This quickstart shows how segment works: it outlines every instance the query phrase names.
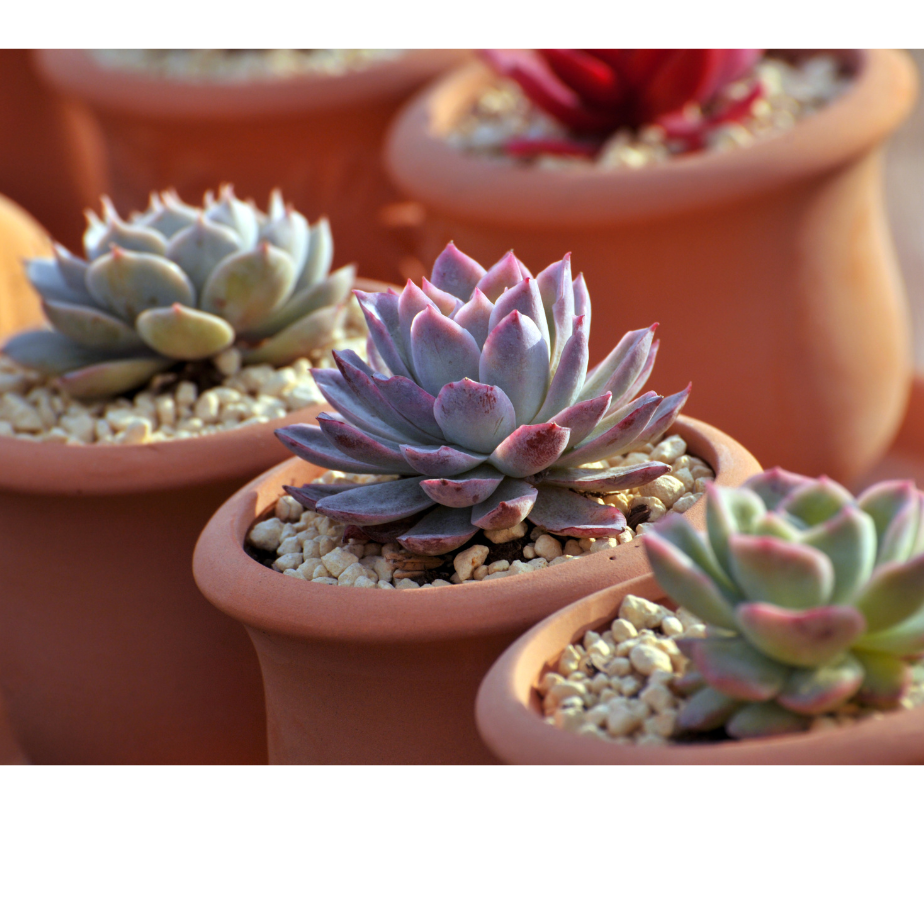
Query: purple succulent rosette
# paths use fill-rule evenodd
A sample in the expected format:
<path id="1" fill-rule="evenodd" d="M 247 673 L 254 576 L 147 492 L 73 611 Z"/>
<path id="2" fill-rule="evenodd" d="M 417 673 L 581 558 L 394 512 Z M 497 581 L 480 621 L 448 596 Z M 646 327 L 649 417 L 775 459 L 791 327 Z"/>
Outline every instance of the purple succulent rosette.
<path id="1" fill-rule="evenodd" d="M 313 372 L 317 385 L 336 413 L 318 415 L 318 426 L 299 424 L 276 430 L 279 439 L 298 456 L 320 466 L 350 473 L 400 476 L 398 480 L 362 485 L 310 485 L 285 489 L 299 502 L 381 541 L 395 539 L 410 552 L 439 555 L 459 548 L 481 529 L 506 529 L 526 519 L 560 536 L 612 537 L 626 528 L 623 514 L 597 497 L 645 484 L 670 470 L 665 463 L 652 461 L 615 469 L 596 464 L 659 438 L 677 418 L 691 389 L 664 398 L 651 390 L 639 395 L 654 365 L 658 344 L 653 327 L 627 333 L 604 361 L 588 373 L 590 298 L 582 275 L 572 280 L 569 254 L 533 277 L 511 251 L 487 271 L 450 243 L 436 260 L 431 277 L 419 287 L 409 280 L 402 292 L 356 293 L 369 327 L 368 364 L 351 350 L 334 351 L 337 368 Z"/>
<path id="2" fill-rule="evenodd" d="M 877 709 L 897 706 L 911 681 L 908 660 L 924 654 L 924 496 L 910 481 L 889 481 L 873 486 L 856 498 L 829 478 L 813 479 L 774 469 L 750 478 L 741 488 L 707 487 L 707 534 L 701 535 L 676 514 L 663 518 L 643 538 L 649 561 L 662 590 L 709 625 L 706 637 L 682 639 L 677 642 L 696 667 L 683 681 L 693 694 L 677 717 L 679 729 L 703 731 L 724 727 L 730 737 L 745 738 L 802 730 L 815 717 L 851 701 Z"/>

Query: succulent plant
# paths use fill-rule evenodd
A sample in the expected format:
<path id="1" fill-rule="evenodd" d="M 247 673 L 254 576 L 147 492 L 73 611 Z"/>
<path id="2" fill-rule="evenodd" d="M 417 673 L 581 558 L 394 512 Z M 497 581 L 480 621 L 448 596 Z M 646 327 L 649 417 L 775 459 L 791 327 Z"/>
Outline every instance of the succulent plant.
<path id="1" fill-rule="evenodd" d="M 756 475 L 736 489 L 709 486 L 706 505 L 707 531 L 703 536 L 676 514 L 661 519 L 643 538 L 649 561 L 662 590 L 709 625 L 705 638 L 684 638 L 677 643 L 697 668 L 685 678 L 688 689 L 699 688 L 682 708 L 677 720 L 681 729 L 706 730 L 722 727 L 734 738 L 768 735 L 805 728 L 813 716 L 828 712 L 850 700 L 879 709 L 897 705 L 910 683 L 907 659 L 924 654 L 924 496 L 911 482 L 889 481 L 873 486 L 856 498 L 829 478 L 812 479 L 775 469 Z"/>
<path id="2" fill-rule="evenodd" d="M 705 133 L 720 124 L 745 118 L 763 91 L 757 80 L 746 95 L 738 99 L 725 98 L 721 91 L 750 71 L 762 52 L 755 50 L 706 49 L 672 50 L 636 49 L 610 49 L 606 50 L 485 50 L 481 55 L 498 74 L 516 81 L 532 102 L 571 131 L 572 139 L 513 139 L 504 149 L 515 156 L 542 153 L 595 155 L 606 138 L 621 128 L 659 125 L 669 138 L 682 141 L 687 150 L 702 148 Z"/>
<path id="3" fill-rule="evenodd" d="M 283 365 L 329 343 L 342 320 L 341 306 L 356 279 L 352 264 L 329 274 L 334 246 L 326 218 L 312 226 L 274 190 L 267 214 L 236 198 L 230 185 L 225 185 L 216 200 L 209 192 L 201 209 L 184 204 L 175 193 L 152 194 L 149 209 L 123 222 L 108 199 L 103 199 L 102 219 L 88 209 L 83 260 L 56 244 L 54 258 L 39 258 L 27 262 L 27 275 L 42 297 L 44 312 L 54 329 L 24 332 L 8 341 L 3 350 L 18 363 L 55 375 L 64 388 L 77 397 L 105 397 L 141 386 L 153 375 L 183 361 L 205 360 L 234 344 L 241 349 L 243 362 Z"/>
<path id="4" fill-rule="evenodd" d="M 402 292 L 356 293 L 369 327 L 368 365 L 350 350 L 334 351 L 337 369 L 314 371 L 316 384 L 337 413 L 319 415 L 319 425 L 292 425 L 276 433 L 293 452 L 312 463 L 344 472 L 400 476 L 396 481 L 364 485 L 310 485 L 285 489 L 299 501 L 376 539 L 395 538 L 409 551 L 438 555 L 460 547 L 480 529 L 507 529 L 527 519 L 555 534 L 578 537 L 610 537 L 626 527 L 623 514 L 597 497 L 641 485 L 669 471 L 667 464 L 653 461 L 613 469 L 600 462 L 659 437 L 679 415 L 690 388 L 664 399 L 651 390 L 638 397 L 657 356 L 656 326 L 627 333 L 604 361 L 588 373 L 589 295 L 582 275 L 572 280 L 569 254 L 534 277 L 510 252 L 487 271 L 450 243 L 434 263 L 431 280 L 408 282 Z"/>

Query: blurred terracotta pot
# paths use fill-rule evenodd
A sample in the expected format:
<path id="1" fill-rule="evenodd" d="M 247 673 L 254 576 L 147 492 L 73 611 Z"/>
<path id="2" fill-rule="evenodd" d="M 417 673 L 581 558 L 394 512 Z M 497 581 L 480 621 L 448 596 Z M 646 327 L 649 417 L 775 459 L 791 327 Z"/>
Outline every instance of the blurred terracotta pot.
<path id="1" fill-rule="evenodd" d="M 312 420 L 320 408 L 313 405 L 279 420 L 196 438 L 131 446 L 73 446 L 0 437 L 0 682 L 12 722 L 29 757 L 36 763 L 132 764 L 175 763 L 265 763 L 265 716 L 259 665 L 245 632 L 207 603 L 197 591 L 188 565 L 199 533 L 218 504 L 260 471 L 288 456 L 272 432 L 283 423 Z"/>
<path id="2" fill-rule="evenodd" d="M 924 709 L 902 710 L 848 728 L 779 736 L 760 740 L 656 746 L 624 745 L 567 732 L 546 723 L 535 687 L 545 669 L 552 666 L 567 645 L 581 639 L 587 630 L 600 628 L 614 619 L 624 595 L 634 594 L 662 603 L 669 603 L 651 573 L 593 594 L 566 607 L 545 619 L 507 649 L 486 675 L 477 695 L 476 714 L 479 732 L 492 753 L 503 762 L 515 764 L 913 764 L 924 763 Z"/>
<path id="3" fill-rule="evenodd" d="M 466 52 L 417 50 L 338 76 L 311 74 L 242 83 L 214 83 L 174 80 L 104 67 L 85 50 L 44 50 L 37 52 L 37 66 L 54 88 L 89 103 L 102 126 L 111 165 L 111 192 L 119 210 L 143 209 L 150 191 L 174 186 L 186 201 L 199 202 L 205 191 L 231 181 L 239 197 L 253 197 L 262 208 L 274 186 L 312 220 L 325 213 L 331 221 L 339 263 L 357 261 L 363 274 L 388 279 L 399 277 L 398 266 L 408 251 L 407 232 L 379 220 L 392 221 L 386 208 L 400 198 L 381 167 L 381 142 L 389 120 L 407 96 L 433 76 L 461 61 Z"/>
<path id="4" fill-rule="evenodd" d="M 0 49 L 0 193 L 10 197 L 27 210 L 58 239 L 72 249 L 78 246 L 83 230 L 83 208 L 97 205 L 105 183 L 104 149 L 98 127 L 84 104 L 66 100 L 49 88 L 37 77 L 29 49 Z"/>
<path id="5" fill-rule="evenodd" d="M 39 298 L 26 277 L 22 261 L 27 258 L 52 255 L 51 241 L 45 231 L 22 208 L 0 195 L 0 344 L 12 333 L 30 327 L 43 325 L 44 319 Z"/>
<path id="6" fill-rule="evenodd" d="M 789 131 L 736 151 L 694 154 L 637 170 L 539 169 L 464 153 L 444 142 L 445 134 L 494 76 L 480 64 L 457 70 L 415 98 L 395 120 L 387 144 L 387 166 L 397 185 L 426 208 L 428 236 L 418 256 L 428 266 L 448 238 L 481 262 L 510 247 L 535 272 L 571 250 L 575 272 L 583 270 L 593 297 L 597 360 L 623 331 L 661 321 L 662 333 L 681 346 L 660 359 L 657 387 L 666 394 L 694 381 L 689 410 L 742 440 L 766 464 L 848 482 L 880 457 L 900 424 L 912 372 L 905 300 L 884 216 L 880 165 L 882 144 L 910 111 L 916 92 L 915 70 L 906 54 L 892 51 L 841 52 L 856 73 L 853 85 L 839 98 Z"/>
<path id="7" fill-rule="evenodd" d="M 322 471 L 295 458 L 254 480 L 223 505 L 206 527 L 195 550 L 194 575 L 201 590 L 214 605 L 246 626 L 260 659 L 267 705 L 270 762 L 277 763 L 477 763 L 490 759 L 474 728 L 473 703 L 478 684 L 491 663 L 512 640 L 552 610 L 588 592 L 648 570 L 639 542 L 542 571 L 476 584 L 395 592 L 307 583 L 283 575 L 252 560 L 242 547 L 252 523 L 273 506 L 287 484 L 303 484 Z M 748 451 L 713 427 L 682 416 L 672 430 L 688 441 L 689 451 L 710 462 L 720 484 L 738 485 L 761 468 Z M 697 528 L 704 525 L 704 508 L 697 503 L 685 514 Z"/>

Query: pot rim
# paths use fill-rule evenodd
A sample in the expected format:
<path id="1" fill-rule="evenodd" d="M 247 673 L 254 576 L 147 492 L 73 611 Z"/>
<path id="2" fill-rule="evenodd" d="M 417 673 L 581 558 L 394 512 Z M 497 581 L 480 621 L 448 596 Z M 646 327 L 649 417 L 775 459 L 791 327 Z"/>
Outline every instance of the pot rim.
<path id="1" fill-rule="evenodd" d="M 636 594 L 658 602 L 668 599 L 650 573 L 597 592 L 558 610 L 517 639 L 499 658 L 482 681 L 476 700 L 476 723 L 483 741 L 496 756 L 511 764 L 629 764 L 841 764 L 901 762 L 887 757 L 901 754 L 905 741 L 921 740 L 924 706 L 883 714 L 880 719 L 865 721 L 843 728 L 781 735 L 762 739 L 646 747 L 599 740 L 558 729 L 546 723 L 532 692 L 540 674 L 569 642 L 583 637 L 584 632 L 611 620 L 616 606 L 626 594 Z M 601 619 L 600 610 L 606 610 L 609 615 Z"/>
<path id="2" fill-rule="evenodd" d="M 320 401 L 270 421 L 242 426 L 204 436 L 133 445 L 88 444 L 79 446 L 26 440 L 16 437 L 0 437 L 0 491 L 60 496 L 97 496 L 131 494 L 147 491 L 180 489 L 230 479 L 239 479 L 275 463 L 284 449 L 272 435 L 276 429 L 296 423 L 309 422 L 330 406 Z M 380 281 L 358 277 L 353 287 L 383 292 L 389 285 Z"/>
<path id="3" fill-rule="evenodd" d="M 536 612 L 523 604 L 526 577 L 538 600 L 562 581 L 576 586 L 612 559 L 644 568 L 644 554 L 638 540 L 608 554 L 591 555 L 567 564 L 501 580 L 460 585 L 452 589 L 452 606 L 447 606 L 446 588 L 422 588 L 394 593 L 374 588 L 337 587 L 295 580 L 257 562 L 244 551 L 243 544 L 249 528 L 277 501 L 283 485 L 323 470 L 294 458 L 259 476 L 231 497 L 213 516 L 200 536 L 194 555 L 193 572 L 200 590 L 218 608 L 253 629 L 306 639 L 374 643 L 440 641 L 521 631 L 536 623 Z M 738 483 L 761 468 L 745 448 L 717 429 L 693 418 L 680 417 L 669 432 L 682 435 L 692 451 L 713 466 L 718 484 Z M 705 528 L 704 504 L 696 503 L 685 514 L 696 528 Z M 247 602 L 248 595 L 266 605 L 258 612 Z M 357 609 L 363 618 L 347 622 L 342 617 Z"/>
<path id="4" fill-rule="evenodd" d="M 294 116 L 372 102 L 377 99 L 406 92 L 465 57 L 469 52 L 459 49 L 410 49 L 400 56 L 339 75 L 309 73 L 274 79 L 228 83 L 209 83 L 159 77 L 108 68 L 96 62 L 87 49 L 38 49 L 33 55 L 39 73 L 59 91 L 78 96 L 102 109 L 140 117 L 190 118 L 210 120 L 264 118 L 268 116 Z"/>
<path id="5" fill-rule="evenodd" d="M 877 49 L 837 52 L 856 69 L 852 85 L 828 105 L 800 121 L 791 129 L 737 150 L 702 152 L 633 170 L 568 169 L 545 170 L 468 154 L 447 145 L 441 133 L 480 88 L 497 78 L 484 64 L 476 63 L 456 69 L 413 97 L 395 117 L 386 140 L 385 164 L 394 182 L 407 194 L 451 216 L 514 227 L 547 224 L 551 215 L 559 227 L 576 227 L 643 220 L 726 203 L 763 194 L 835 168 L 870 151 L 884 140 L 909 114 L 916 96 L 917 78 L 914 64 L 905 52 Z"/>

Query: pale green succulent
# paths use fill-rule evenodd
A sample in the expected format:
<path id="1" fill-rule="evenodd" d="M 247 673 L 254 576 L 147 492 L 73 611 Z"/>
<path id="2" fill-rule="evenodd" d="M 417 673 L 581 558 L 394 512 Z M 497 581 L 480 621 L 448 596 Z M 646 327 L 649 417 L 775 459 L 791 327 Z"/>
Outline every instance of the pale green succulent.
<path id="1" fill-rule="evenodd" d="M 217 199 L 207 192 L 202 209 L 188 206 L 172 191 L 152 195 L 149 208 L 123 222 L 108 199 L 103 198 L 103 218 L 88 210 L 84 260 L 55 244 L 55 257 L 27 261 L 27 275 L 41 296 L 45 313 L 54 330 L 29 331 L 15 336 L 2 349 L 21 364 L 58 377 L 59 384 L 76 397 L 107 397 L 142 386 L 154 375 L 182 361 L 206 360 L 234 345 L 241 350 L 242 362 L 283 365 L 331 343 L 344 319 L 343 305 L 356 279 L 353 264 L 330 273 L 334 245 L 326 218 L 312 225 L 274 190 L 267 214 L 236 198 L 230 185 L 223 186 Z"/>
<path id="2" fill-rule="evenodd" d="M 910 682 L 909 660 L 924 655 L 924 495 L 910 482 L 882 482 L 857 497 L 827 478 L 813 479 L 774 469 L 750 478 L 741 488 L 708 487 L 706 511 L 707 533 L 699 534 L 680 516 L 668 515 L 643 536 L 648 559 L 661 588 L 673 599 L 708 624 L 707 637 L 679 639 L 681 650 L 693 661 L 697 672 L 685 679 L 688 690 L 700 686 L 677 716 L 680 729 L 705 730 L 722 727 L 736 739 L 805 729 L 813 716 L 829 712 L 850 701 L 880 709 L 897 706 Z"/>

